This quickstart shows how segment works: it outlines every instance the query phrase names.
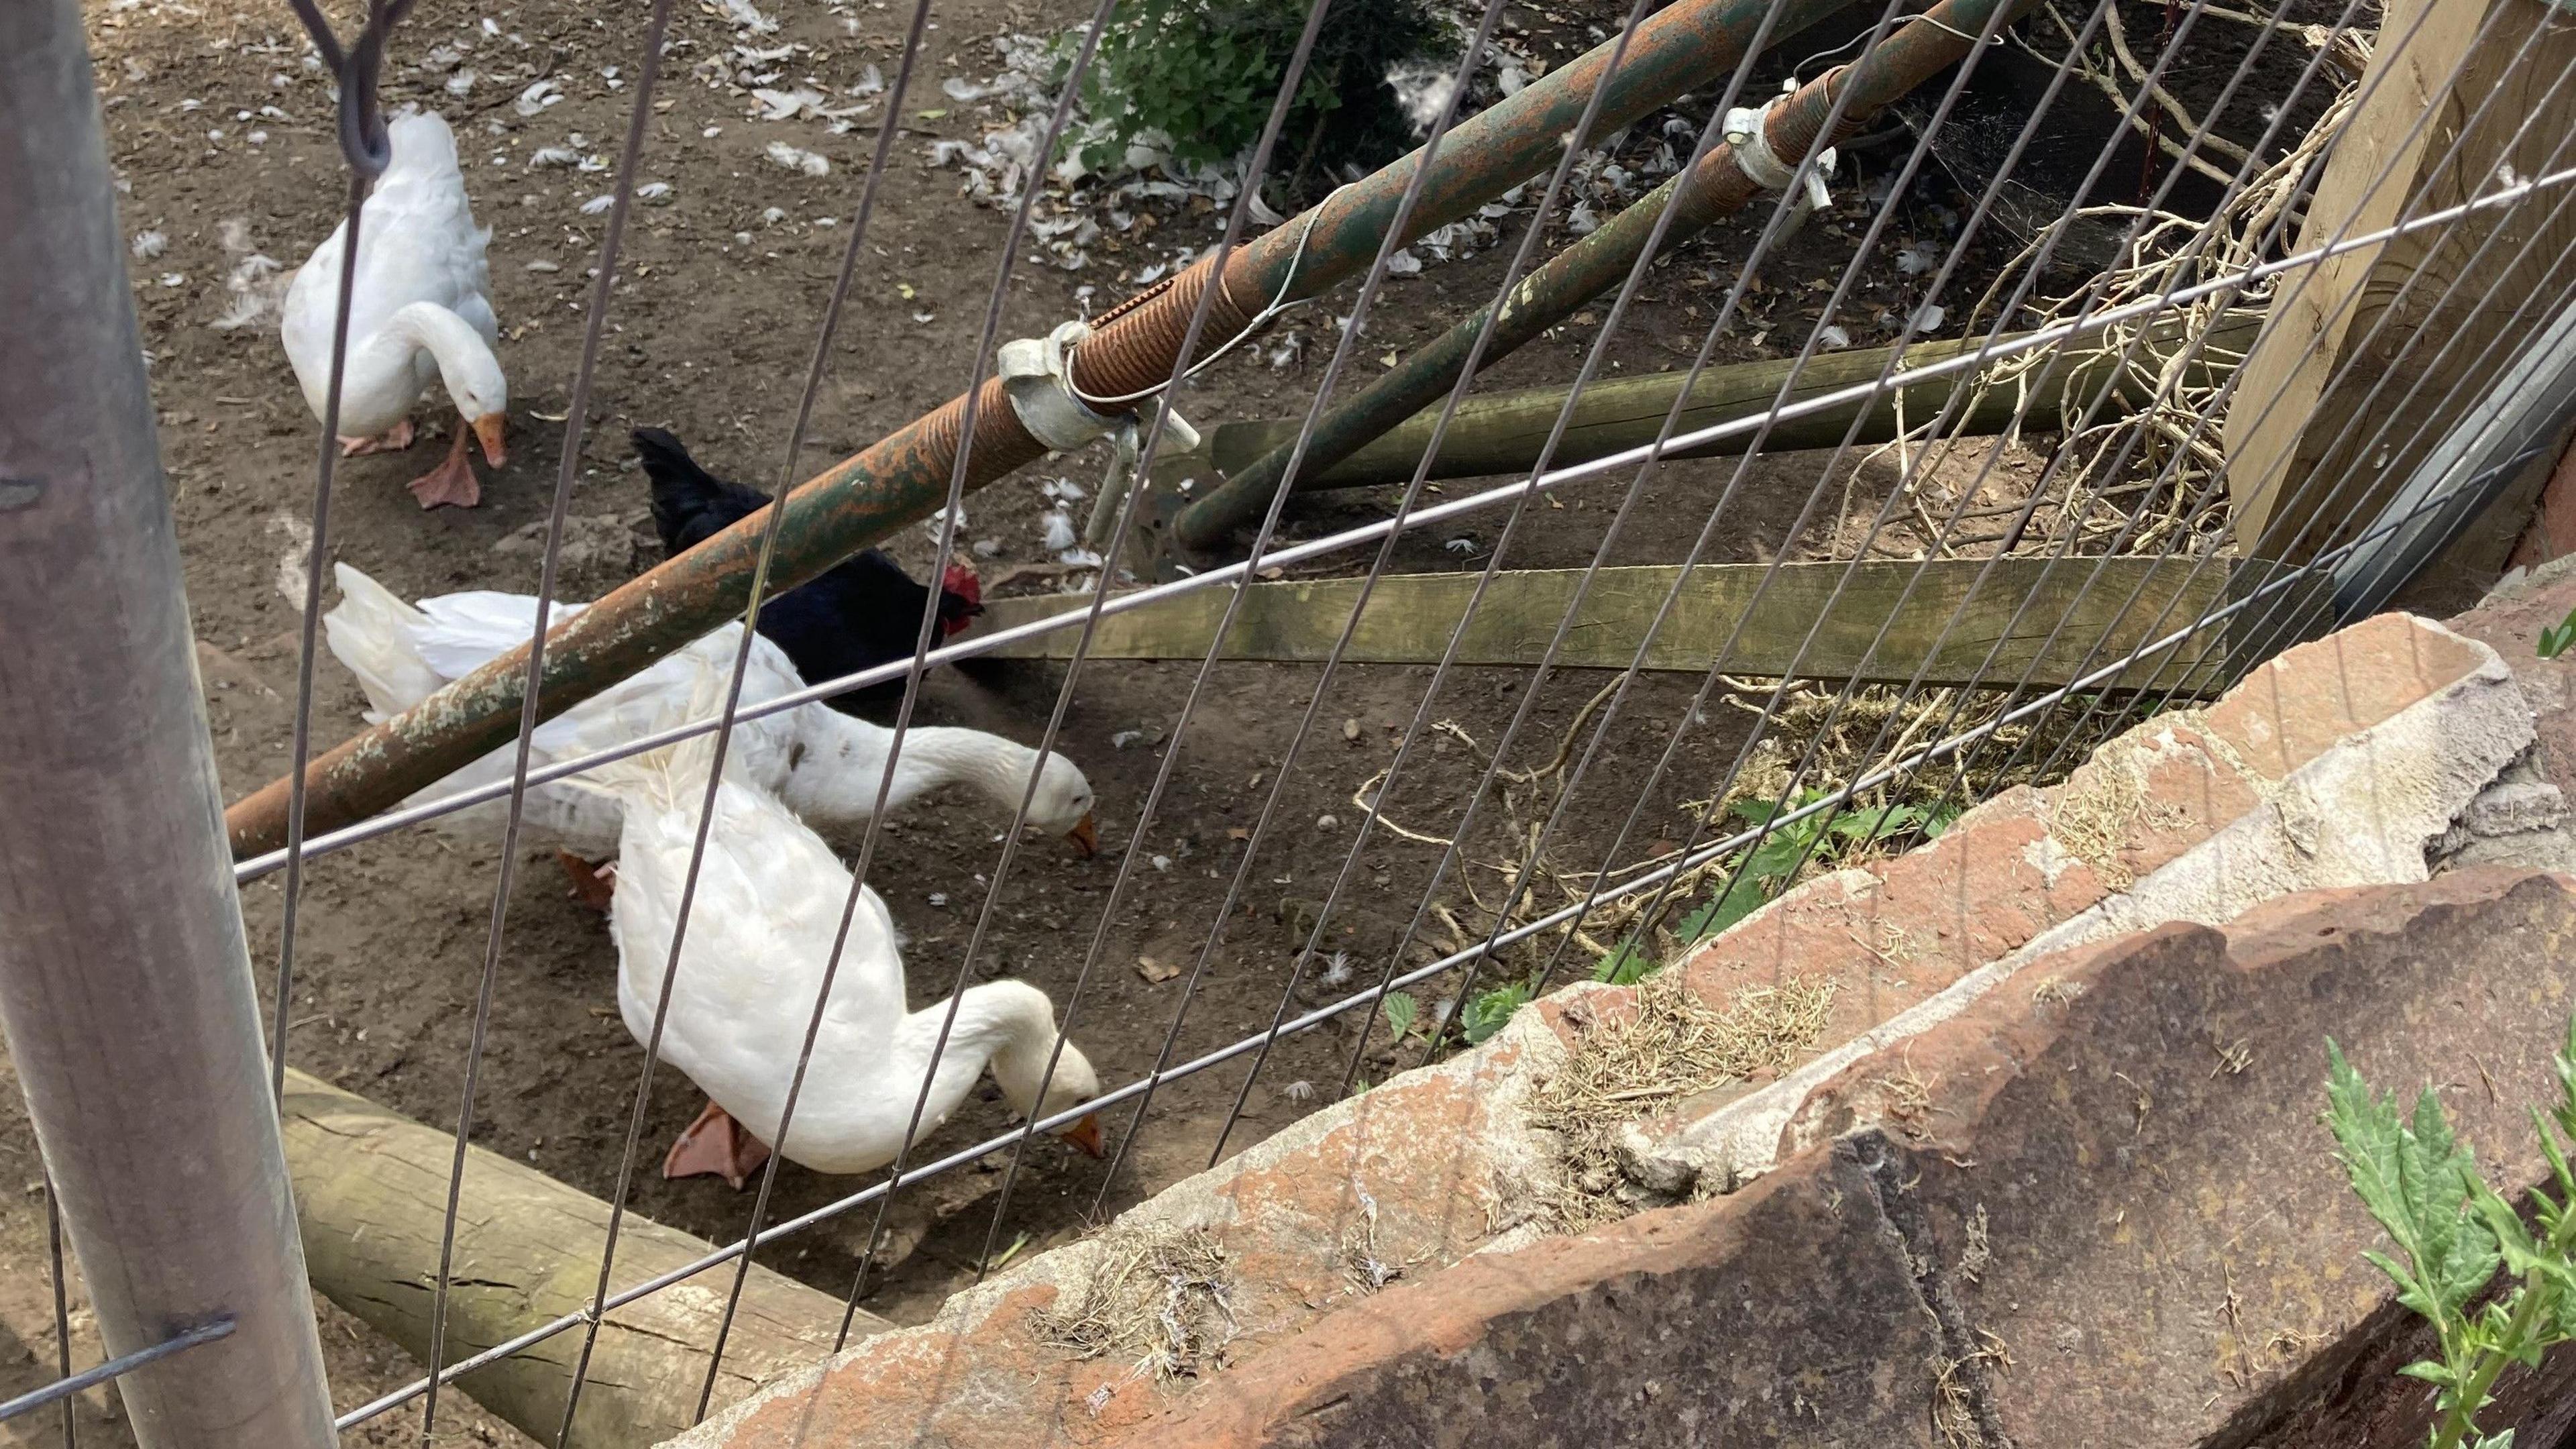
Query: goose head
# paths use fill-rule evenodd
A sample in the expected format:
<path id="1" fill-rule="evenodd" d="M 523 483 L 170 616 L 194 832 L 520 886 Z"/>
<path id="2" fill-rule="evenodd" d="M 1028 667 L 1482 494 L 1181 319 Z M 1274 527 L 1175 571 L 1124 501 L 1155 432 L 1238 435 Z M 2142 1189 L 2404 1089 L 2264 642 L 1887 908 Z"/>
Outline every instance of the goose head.
<path id="1" fill-rule="evenodd" d="M 1097 853 L 1098 845 L 1094 792 L 1083 772 L 1065 756 L 1049 753 L 1040 769 L 1036 790 L 1028 803 L 1027 824 L 1047 834 L 1064 836 L 1086 857 Z"/>
<path id="2" fill-rule="evenodd" d="M 1009 1105 L 1024 1118 L 1041 1119 L 1069 1109 L 1100 1094 L 1097 1070 L 1069 1039 L 1056 1054 L 1056 1029 L 1052 1004 L 1042 991 L 1020 982 L 1004 980 L 977 989 L 982 992 L 1010 998 L 1002 1011 L 1006 1032 L 989 1066 Z M 1102 1129 L 1096 1114 L 1087 1114 L 1056 1134 L 1092 1157 L 1104 1156 Z M 1053 1074 L 1047 1073 L 1050 1057 L 1055 1057 Z"/>
<path id="3" fill-rule="evenodd" d="M 411 303 L 397 311 L 388 328 L 407 335 L 431 354 L 447 392 L 474 432 L 488 464 L 498 468 L 506 463 L 505 433 L 509 392 L 506 376 L 492 347 L 472 325 L 450 309 L 426 302 Z"/>

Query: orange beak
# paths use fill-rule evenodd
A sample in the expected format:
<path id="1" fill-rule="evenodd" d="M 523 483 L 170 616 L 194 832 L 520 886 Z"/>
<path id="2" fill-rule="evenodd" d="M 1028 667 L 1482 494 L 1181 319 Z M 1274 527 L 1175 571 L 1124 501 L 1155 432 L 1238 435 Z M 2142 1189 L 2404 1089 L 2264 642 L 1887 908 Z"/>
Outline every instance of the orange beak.
<path id="1" fill-rule="evenodd" d="M 1087 1115 L 1058 1135 L 1094 1160 L 1106 1156 L 1103 1128 L 1096 1113 Z"/>
<path id="2" fill-rule="evenodd" d="M 506 464 L 505 428 L 507 415 L 495 412 L 473 420 L 471 425 L 488 465 L 497 468 Z"/>
<path id="3" fill-rule="evenodd" d="M 1088 812 L 1065 836 L 1078 850 L 1084 858 L 1094 857 L 1098 851 L 1098 832 L 1095 817 Z"/>

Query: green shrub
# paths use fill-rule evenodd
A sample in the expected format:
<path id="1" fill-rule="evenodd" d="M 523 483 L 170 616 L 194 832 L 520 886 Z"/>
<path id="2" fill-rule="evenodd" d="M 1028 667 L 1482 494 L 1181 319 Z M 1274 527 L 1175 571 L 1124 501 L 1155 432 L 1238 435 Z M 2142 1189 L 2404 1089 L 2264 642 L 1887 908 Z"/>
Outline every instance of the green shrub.
<path id="1" fill-rule="evenodd" d="M 1131 142 L 1160 143 L 1179 161 L 1204 165 L 1227 162 L 1257 142 L 1305 21 L 1304 0 L 1130 0 L 1109 23 L 1083 85 L 1082 100 L 1092 124 L 1079 144 L 1083 164 L 1096 170 L 1118 166 Z M 1386 77 L 1388 71 L 1430 50 L 1445 28 L 1421 0 L 1335 0 L 1325 19 L 1272 160 L 1270 172 L 1295 184 L 1317 168 L 1327 174 L 1347 161 L 1374 168 L 1412 145 L 1412 129 Z M 1059 51 L 1068 67 L 1074 48 L 1068 42 Z"/>

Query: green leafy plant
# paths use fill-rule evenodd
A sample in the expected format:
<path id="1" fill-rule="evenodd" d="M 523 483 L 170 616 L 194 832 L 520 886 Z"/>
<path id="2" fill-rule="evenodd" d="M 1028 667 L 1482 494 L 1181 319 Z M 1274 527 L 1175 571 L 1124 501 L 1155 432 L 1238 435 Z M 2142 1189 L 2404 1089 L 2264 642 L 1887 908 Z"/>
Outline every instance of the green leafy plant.
<path id="1" fill-rule="evenodd" d="M 1631 936 L 1623 940 L 1596 964 L 1592 977 L 1593 981 L 1616 985 L 1630 985 L 1653 973 L 1659 966 L 1647 953 L 1637 937 Z"/>
<path id="2" fill-rule="evenodd" d="M 1747 858 L 1730 862 L 1731 882 L 1726 890 L 1683 916 L 1677 932 L 1686 943 L 1719 933 L 1738 923 L 1787 887 L 1803 861 L 1812 860 L 1827 866 L 1851 852 L 1917 833 L 1930 837 L 1946 829 L 1959 813 L 1951 808 L 1938 817 L 1918 805 L 1893 803 L 1869 808 L 1819 812 L 1783 823 L 1764 837 Z M 1777 809 L 1772 802 L 1754 799 L 1736 800 L 1730 812 L 1748 825 L 1762 826 L 1780 814 L 1793 813 L 1826 797 L 1827 790 L 1813 789 L 1796 792 L 1786 812 Z"/>
<path id="3" fill-rule="evenodd" d="M 1394 1040 L 1400 1043 L 1410 1034 L 1419 1016 L 1419 1004 L 1413 996 L 1404 992 L 1390 992 L 1382 1000 L 1381 1009 Z"/>
<path id="4" fill-rule="evenodd" d="M 1307 7 L 1299 0 L 1131 0 L 1106 27 L 1081 92 L 1092 125 L 1078 147 L 1084 164 L 1098 170 L 1118 164 L 1133 142 L 1159 146 L 1184 163 L 1213 164 L 1229 161 L 1258 140 L 1304 24 Z M 1282 131 L 1275 171 L 1295 181 L 1316 165 L 1330 170 L 1349 160 L 1373 168 L 1411 146 L 1412 129 L 1387 78 L 1388 71 L 1430 51 L 1443 29 L 1423 0 L 1337 0 L 1328 12 Z M 1075 49 L 1069 36 L 1057 52 L 1068 68 Z"/>
<path id="5" fill-rule="evenodd" d="M 2405 1115 L 2394 1094 L 2376 1094 L 2330 1040 L 2327 1120 L 2352 1186 L 2397 1249 L 2396 1256 L 2373 1251 L 2366 1256 L 2397 1285 L 2400 1302 L 2434 1326 L 2441 1357 L 2409 1365 L 2402 1373 L 2435 1384 L 2437 1419 L 2428 1439 L 2433 1449 L 2509 1449 L 2512 1431 L 2487 1436 L 2475 1423 L 2503 1369 L 2512 1363 L 2535 1367 L 2548 1347 L 2576 1338 L 2576 1180 L 2559 1139 L 2576 1140 L 2576 1021 L 2571 1021 L 2566 1047 L 2555 1057 L 2560 1099 L 2547 1116 L 2534 1108 L 2531 1119 L 2555 1179 L 2556 1197 L 2539 1188 L 2530 1193 L 2534 1230 L 2480 1177 L 2469 1145 L 2456 1139 L 2429 1087 Z M 2472 1306 L 2501 1266 L 2508 1285 L 2480 1306 Z"/>
<path id="6" fill-rule="evenodd" d="M 1518 1010 L 1533 998 L 1532 988 L 1528 982 L 1516 982 L 1482 992 L 1468 1002 L 1460 1017 L 1460 1032 L 1469 1044 L 1478 1044 L 1488 1039 L 1503 1027 Z"/>
<path id="7" fill-rule="evenodd" d="M 2576 642 L 2576 610 L 2556 625 L 2545 627 L 2539 637 L 2537 651 L 2542 659 L 2554 659 Z"/>

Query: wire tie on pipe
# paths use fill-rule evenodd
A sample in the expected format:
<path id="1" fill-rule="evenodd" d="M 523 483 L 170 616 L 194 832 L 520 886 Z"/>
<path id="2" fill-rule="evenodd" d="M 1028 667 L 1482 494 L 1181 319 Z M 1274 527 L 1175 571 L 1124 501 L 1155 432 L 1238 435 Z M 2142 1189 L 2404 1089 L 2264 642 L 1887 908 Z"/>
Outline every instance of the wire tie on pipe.
<path id="1" fill-rule="evenodd" d="M 1021 338 L 1004 344 L 997 353 L 997 371 L 1013 410 L 1026 430 L 1053 453 L 1071 453 L 1104 436 L 1113 438 L 1115 451 L 1099 489 L 1084 541 L 1095 550 L 1101 545 L 1133 480 L 1142 449 L 1142 416 L 1134 411 L 1109 416 L 1096 411 L 1074 390 L 1069 369 L 1073 349 L 1093 333 L 1089 322 L 1077 318 L 1060 324 L 1044 338 Z M 1177 451 L 1187 453 L 1199 447 L 1199 433 L 1176 412 L 1167 410 L 1167 430 Z"/>
<path id="2" fill-rule="evenodd" d="M 1771 148 L 1767 133 L 1771 113 L 1795 94 L 1798 84 L 1794 76 L 1783 81 L 1783 90 L 1761 106 L 1729 108 L 1721 122 L 1721 132 L 1743 174 L 1759 188 L 1776 193 L 1788 191 L 1798 179 L 1796 163 L 1784 160 Z M 1787 225 L 1793 230 L 1808 214 L 1830 208 L 1832 200 L 1825 180 L 1835 172 L 1838 157 L 1830 146 L 1817 154 Z"/>

